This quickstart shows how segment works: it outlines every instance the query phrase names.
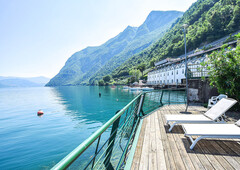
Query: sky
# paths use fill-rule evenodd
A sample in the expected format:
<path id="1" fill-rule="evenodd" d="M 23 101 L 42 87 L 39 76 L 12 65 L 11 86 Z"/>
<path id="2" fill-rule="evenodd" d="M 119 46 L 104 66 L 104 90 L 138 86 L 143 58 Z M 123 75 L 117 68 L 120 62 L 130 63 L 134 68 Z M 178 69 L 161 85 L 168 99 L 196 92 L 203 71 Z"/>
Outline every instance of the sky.
<path id="1" fill-rule="evenodd" d="M 51 78 L 57 74 L 71 55 L 89 46 L 97 46 L 102 44 L 111 38 L 123 31 L 128 25 L 133 26 L 138 26 L 142 24 L 152 10 L 159 10 L 163 11 L 172 10 L 185 11 L 197 0 L 107 0 L 20 0 L 0 0 L 0 76 L 30 77 L 43 76 Z"/>

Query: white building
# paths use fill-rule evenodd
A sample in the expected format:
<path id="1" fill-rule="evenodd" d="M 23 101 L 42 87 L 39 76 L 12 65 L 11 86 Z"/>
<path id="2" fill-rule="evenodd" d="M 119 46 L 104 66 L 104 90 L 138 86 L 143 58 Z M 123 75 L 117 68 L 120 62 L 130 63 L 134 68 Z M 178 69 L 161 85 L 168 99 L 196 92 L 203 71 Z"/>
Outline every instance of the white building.
<path id="1" fill-rule="evenodd" d="M 149 72 L 148 75 L 147 83 L 153 85 L 168 85 L 181 84 L 183 78 L 184 80 L 185 78 L 185 59 L 184 54 L 180 56 L 178 57 L 180 58 L 167 58 L 156 63 L 155 64 L 155 69 Z M 224 42 L 229 36 L 226 36 L 205 46 L 205 48 L 209 47 L 213 47 L 211 48 L 206 50 L 202 50 L 203 47 L 200 48 L 200 50 L 190 51 L 192 52 L 187 53 L 188 62 L 188 76 L 189 74 L 191 78 L 197 78 L 204 77 L 208 76 L 208 71 L 207 73 L 206 67 L 201 66 L 200 63 L 204 62 L 207 58 L 206 55 L 211 52 L 222 48 L 222 45 Z M 227 43 L 228 46 L 236 46 L 237 42 L 235 39 L 234 41 L 230 42 Z M 234 35 L 240 32 L 240 31 L 235 32 L 237 33 L 231 34 Z"/>
<path id="2" fill-rule="evenodd" d="M 183 78 L 184 80 L 185 78 L 185 59 L 181 58 L 167 58 L 165 59 L 160 61 L 156 63 L 155 64 L 155 69 L 148 73 L 148 75 L 147 84 L 156 85 L 172 85 L 181 84 Z M 201 57 L 196 57 L 196 55 L 189 55 L 188 58 L 188 70 L 190 75 L 191 73 L 191 77 L 199 77 L 206 76 L 206 70 L 198 71 L 200 66 L 200 63 L 204 61 L 206 58 L 205 56 Z"/>

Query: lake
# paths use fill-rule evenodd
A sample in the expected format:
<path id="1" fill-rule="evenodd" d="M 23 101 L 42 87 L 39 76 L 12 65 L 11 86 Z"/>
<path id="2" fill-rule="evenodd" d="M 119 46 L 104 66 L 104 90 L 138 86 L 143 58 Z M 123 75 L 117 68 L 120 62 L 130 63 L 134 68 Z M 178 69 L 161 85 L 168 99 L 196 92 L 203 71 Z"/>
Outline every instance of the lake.
<path id="1" fill-rule="evenodd" d="M 23 88 L 0 88 L 0 169 L 49 169 L 57 163 L 107 121 L 119 110 L 135 97 L 137 92 L 131 92 L 124 90 L 120 87 L 114 88 L 106 87 L 84 86 L 76 87 L 45 87 Z M 41 108 L 44 112 L 42 117 L 37 116 L 37 112 Z M 101 97 L 98 96 L 101 91 Z"/>

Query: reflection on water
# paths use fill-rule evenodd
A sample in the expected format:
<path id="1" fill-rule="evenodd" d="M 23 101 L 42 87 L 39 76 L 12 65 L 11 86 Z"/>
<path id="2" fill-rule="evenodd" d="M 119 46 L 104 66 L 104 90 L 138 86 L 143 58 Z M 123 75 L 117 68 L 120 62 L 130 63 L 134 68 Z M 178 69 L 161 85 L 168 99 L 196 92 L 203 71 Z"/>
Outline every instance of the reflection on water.
<path id="1" fill-rule="evenodd" d="M 116 111 L 121 109 L 125 105 L 137 94 L 124 91 L 120 88 L 101 87 L 87 86 L 81 86 L 79 87 L 57 87 L 51 89 L 54 93 L 61 101 L 61 102 L 65 107 L 67 111 L 66 114 L 71 116 L 75 120 L 80 120 L 81 122 L 84 120 L 87 122 L 92 121 L 96 122 L 97 121 L 104 123 L 114 115 Z M 99 92 L 101 93 L 101 97 L 99 97 Z"/>
<path id="2" fill-rule="evenodd" d="M 100 87 L 95 87 L 79 86 L 81 87 L 31 88 L 4 88 L 0 89 L 0 122 L 1 126 L 0 131 L 0 169 L 48 169 L 65 156 L 113 116 L 117 110 L 121 109 L 125 105 L 134 98 L 136 94 L 125 91 L 120 88 Z M 44 110 L 44 115 L 41 117 L 36 116 L 38 109 Z M 99 98 L 99 92 L 101 92 L 101 98 Z"/>

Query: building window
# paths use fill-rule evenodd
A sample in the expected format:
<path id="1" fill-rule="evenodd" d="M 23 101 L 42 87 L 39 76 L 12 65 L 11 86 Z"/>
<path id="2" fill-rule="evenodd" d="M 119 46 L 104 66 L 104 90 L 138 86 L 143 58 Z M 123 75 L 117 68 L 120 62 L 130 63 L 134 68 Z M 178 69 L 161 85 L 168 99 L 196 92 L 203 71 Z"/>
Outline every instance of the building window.
<path id="1" fill-rule="evenodd" d="M 177 69 L 176 74 L 178 74 L 178 70 Z"/>
<path id="2" fill-rule="evenodd" d="M 173 72 L 172 70 L 172 74 L 173 76 Z"/>
<path id="3" fill-rule="evenodd" d="M 167 83 L 169 83 L 169 80 L 167 80 Z"/>
<path id="4" fill-rule="evenodd" d="M 173 80 L 172 78 L 172 82 L 173 84 Z"/>
<path id="5" fill-rule="evenodd" d="M 178 85 L 178 78 L 176 81 Z"/>
<path id="6" fill-rule="evenodd" d="M 184 74 L 184 69 L 182 69 L 182 74 Z"/>
<path id="7" fill-rule="evenodd" d="M 165 72 L 164 75 L 165 77 Z"/>

